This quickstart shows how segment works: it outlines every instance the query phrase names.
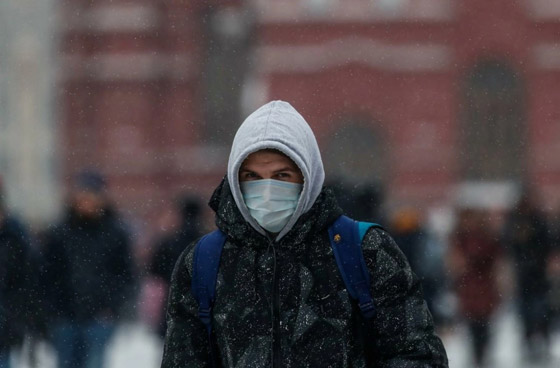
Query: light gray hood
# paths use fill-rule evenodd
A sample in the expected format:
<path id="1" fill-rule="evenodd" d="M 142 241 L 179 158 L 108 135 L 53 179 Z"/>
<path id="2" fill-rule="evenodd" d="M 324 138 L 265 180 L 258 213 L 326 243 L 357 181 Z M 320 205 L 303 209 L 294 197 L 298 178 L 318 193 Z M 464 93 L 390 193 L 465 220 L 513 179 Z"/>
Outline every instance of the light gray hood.
<path id="1" fill-rule="evenodd" d="M 310 209 L 321 192 L 325 175 L 318 144 L 311 129 L 305 120 L 289 103 L 282 101 L 273 101 L 264 105 L 248 116 L 239 128 L 234 138 L 228 164 L 228 170 L 227 174 L 233 196 L 238 208 L 247 222 L 260 233 L 266 235 L 265 230 L 254 220 L 245 204 L 240 188 L 238 175 L 240 167 L 249 154 L 264 149 L 275 149 L 281 151 L 295 162 L 303 174 L 304 182 L 299 201 L 294 213 L 286 225 L 277 236 L 276 241 L 280 240 L 294 225 L 300 216 Z"/>

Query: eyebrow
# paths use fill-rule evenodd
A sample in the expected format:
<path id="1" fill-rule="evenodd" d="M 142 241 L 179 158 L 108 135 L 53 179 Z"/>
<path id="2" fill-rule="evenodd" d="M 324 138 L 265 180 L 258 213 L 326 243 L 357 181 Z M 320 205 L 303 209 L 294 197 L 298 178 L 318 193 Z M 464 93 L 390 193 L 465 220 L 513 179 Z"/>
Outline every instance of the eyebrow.
<path id="1" fill-rule="evenodd" d="M 297 172 L 298 170 L 294 168 L 287 166 L 273 171 L 273 173 L 276 173 L 286 171 Z M 253 172 L 255 171 L 248 168 L 242 166 L 239 170 L 240 171 Z"/>
<path id="2" fill-rule="evenodd" d="M 272 172 L 274 173 L 282 172 L 284 171 L 297 172 L 297 170 L 291 167 L 288 166 L 274 171 Z"/>

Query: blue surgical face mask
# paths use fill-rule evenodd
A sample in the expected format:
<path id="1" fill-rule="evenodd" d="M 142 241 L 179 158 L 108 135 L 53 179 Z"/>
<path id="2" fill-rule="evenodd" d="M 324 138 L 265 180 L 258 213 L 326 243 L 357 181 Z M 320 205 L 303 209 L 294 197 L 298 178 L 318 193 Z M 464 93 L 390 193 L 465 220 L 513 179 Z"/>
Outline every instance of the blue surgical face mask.
<path id="1" fill-rule="evenodd" d="M 240 186 L 243 197 L 251 215 L 261 227 L 272 233 L 277 233 L 281 231 L 290 219 L 296 208 L 303 185 L 301 184 L 275 180 L 273 179 L 263 179 L 259 180 L 241 182 Z"/>

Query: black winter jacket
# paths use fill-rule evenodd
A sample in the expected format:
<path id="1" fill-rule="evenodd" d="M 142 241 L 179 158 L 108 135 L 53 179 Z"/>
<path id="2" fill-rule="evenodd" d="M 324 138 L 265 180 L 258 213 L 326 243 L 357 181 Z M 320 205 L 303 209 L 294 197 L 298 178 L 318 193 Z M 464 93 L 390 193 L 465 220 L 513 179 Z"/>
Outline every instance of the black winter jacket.
<path id="1" fill-rule="evenodd" d="M 77 216 L 74 212 L 70 211 L 65 221 L 48 232 L 44 245 L 42 261 L 43 265 L 42 276 L 47 304 L 49 308 L 50 319 L 63 319 L 73 321 L 84 321 L 100 318 L 114 318 L 130 293 L 132 278 L 132 261 L 129 237 L 113 214 L 107 214 L 96 221 L 88 221 Z"/>
<path id="2" fill-rule="evenodd" d="M 447 357 L 440 339 L 434 335 L 432 320 L 424 302 L 419 282 L 412 272 L 405 258 L 388 234 L 382 230 L 370 229 L 363 240 L 363 252 L 372 277 L 371 291 L 377 308 L 377 315 L 370 321 L 363 320 L 357 307 L 349 298 L 332 252 L 326 228 L 342 213 L 331 191 L 325 188 L 309 212 L 302 215 L 292 230 L 278 242 L 274 242 L 256 232 L 242 217 L 232 197 L 228 184 L 225 180 L 214 194 L 209 205 L 216 211 L 216 225 L 228 235 L 222 255 L 216 290 L 216 300 L 213 310 L 214 342 L 221 367 L 276 367 L 280 368 L 313 367 L 447 367 Z M 194 368 L 210 366 L 208 335 L 198 317 L 197 304 L 190 292 L 194 243 L 188 246 L 176 264 L 172 281 L 168 311 L 168 328 L 162 368 Z"/>

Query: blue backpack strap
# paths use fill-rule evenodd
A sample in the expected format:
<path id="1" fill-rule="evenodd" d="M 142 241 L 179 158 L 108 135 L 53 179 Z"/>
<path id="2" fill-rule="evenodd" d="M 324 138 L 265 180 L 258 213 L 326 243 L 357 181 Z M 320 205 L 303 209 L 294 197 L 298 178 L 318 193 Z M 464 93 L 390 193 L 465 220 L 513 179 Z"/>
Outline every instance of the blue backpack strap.
<path id="1" fill-rule="evenodd" d="M 222 250 L 227 236 L 221 230 L 215 230 L 200 239 L 195 248 L 193 263 L 193 273 L 192 278 L 191 291 L 199 306 L 198 313 L 200 319 L 207 329 L 212 359 L 212 366 L 216 367 L 216 354 L 213 347 L 212 340 L 212 309 L 215 299 L 216 283 Z"/>
<path id="2" fill-rule="evenodd" d="M 329 238 L 337 264 L 345 284 L 347 290 L 352 299 L 357 300 L 360 309 L 363 316 L 368 319 L 373 317 L 376 313 L 374 304 L 370 289 L 371 282 L 369 273 L 363 255 L 361 245 L 362 239 L 369 228 L 374 227 L 382 228 L 380 225 L 371 223 L 356 221 L 346 216 L 340 216 L 329 228 Z"/>

